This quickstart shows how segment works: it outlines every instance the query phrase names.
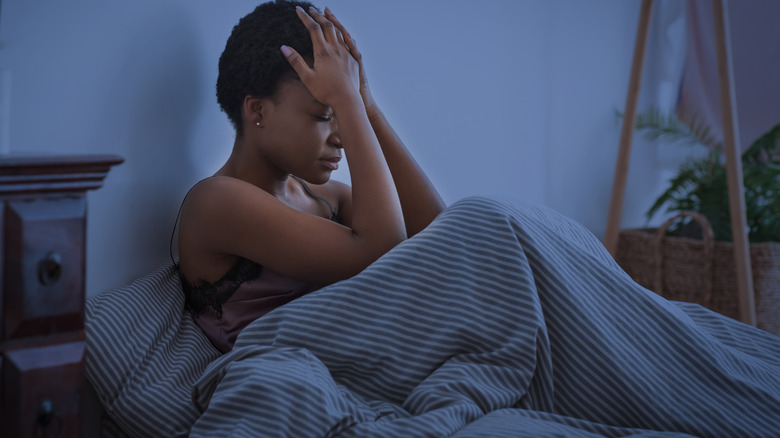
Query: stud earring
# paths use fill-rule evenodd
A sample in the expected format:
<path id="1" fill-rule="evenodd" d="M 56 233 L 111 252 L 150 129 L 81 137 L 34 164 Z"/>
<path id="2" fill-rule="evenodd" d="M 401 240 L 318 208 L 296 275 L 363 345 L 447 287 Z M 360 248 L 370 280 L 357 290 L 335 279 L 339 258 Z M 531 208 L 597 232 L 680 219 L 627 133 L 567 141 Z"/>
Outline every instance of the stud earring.
<path id="1" fill-rule="evenodd" d="M 260 126 L 260 122 L 256 122 L 256 126 L 260 127 L 258 126 Z"/>

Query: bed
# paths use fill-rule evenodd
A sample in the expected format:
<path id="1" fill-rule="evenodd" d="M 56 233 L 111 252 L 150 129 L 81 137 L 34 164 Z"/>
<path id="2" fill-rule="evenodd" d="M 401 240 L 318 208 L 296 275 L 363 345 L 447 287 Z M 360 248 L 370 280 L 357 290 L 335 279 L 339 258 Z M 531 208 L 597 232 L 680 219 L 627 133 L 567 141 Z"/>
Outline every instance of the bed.
<path id="1" fill-rule="evenodd" d="M 423 437 L 578 436 L 776 436 L 780 426 L 780 338 L 691 304 L 667 301 L 636 284 L 615 263 L 597 239 L 581 225 L 547 208 L 484 198 L 467 198 L 447 208 L 427 229 L 398 246 L 355 277 L 318 290 L 270 312 L 244 328 L 231 352 L 221 355 L 191 322 L 173 262 L 125 286 L 91 297 L 86 304 L 86 375 L 102 408 L 102 436 L 132 437 L 163 436 Z"/>

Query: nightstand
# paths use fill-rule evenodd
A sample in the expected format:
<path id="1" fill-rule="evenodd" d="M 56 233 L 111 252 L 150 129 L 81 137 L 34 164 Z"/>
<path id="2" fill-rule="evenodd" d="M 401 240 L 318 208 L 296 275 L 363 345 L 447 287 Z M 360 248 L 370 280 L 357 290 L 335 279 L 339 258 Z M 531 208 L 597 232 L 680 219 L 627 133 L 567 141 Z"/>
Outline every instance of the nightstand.
<path id="1" fill-rule="evenodd" d="M 124 159 L 113 155 L 58 156 L 50 155 L 0 156 L 0 294 L 0 435 L 8 437 L 79 437 L 82 432 L 80 413 L 84 389 L 84 360 L 85 340 L 83 316 L 85 289 L 86 191 L 99 188 L 111 167 L 120 164 Z"/>

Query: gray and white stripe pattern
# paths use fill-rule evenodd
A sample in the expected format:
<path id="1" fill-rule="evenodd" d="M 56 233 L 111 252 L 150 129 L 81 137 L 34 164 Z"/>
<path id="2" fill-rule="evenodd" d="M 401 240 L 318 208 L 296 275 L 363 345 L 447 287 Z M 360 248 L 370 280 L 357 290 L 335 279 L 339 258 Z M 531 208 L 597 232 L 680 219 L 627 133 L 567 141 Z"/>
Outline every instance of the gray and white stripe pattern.
<path id="1" fill-rule="evenodd" d="M 192 423 L 191 436 L 342 436 L 346 437 L 535 436 L 558 434 L 565 436 L 775 436 L 780 427 L 780 339 L 693 305 L 669 302 L 638 286 L 616 265 L 599 241 L 580 225 L 546 208 L 470 197 L 451 206 L 427 229 L 397 247 L 357 276 L 300 298 L 251 323 L 240 335 L 232 352 L 217 358 L 212 348 L 191 359 L 197 366 L 172 363 L 205 338 L 191 335 L 178 304 L 166 314 L 178 340 L 150 350 L 132 369 L 144 379 L 125 379 L 121 388 L 108 388 L 109 414 L 132 436 L 159 436 L 163 416 L 181 432 Z M 101 344 L 92 341 L 88 324 L 88 368 L 94 381 L 107 373 L 89 358 L 111 356 L 119 330 L 104 317 L 100 322 Z M 173 396 L 164 393 L 157 374 L 179 376 L 176 384 L 190 385 Z M 183 413 L 175 420 L 159 404 Z M 191 404 L 184 403 L 183 392 L 193 389 Z M 149 345 L 147 337 L 136 344 Z M 181 340 L 190 344 L 169 346 Z"/>
<path id="2" fill-rule="evenodd" d="M 103 422 L 102 436 L 124 436 L 119 430 L 132 437 L 182 437 L 188 435 L 190 427 L 199 414 L 192 402 L 192 386 L 208 364 L 220 355 L 184 310 L 184 297 L 175 268 L 169 264 L 135 281 L 128 286 L 104 292 L 86 301 L 85 312 L 86 342 L 85 374 L 98 396 L 107 416 Z"/>

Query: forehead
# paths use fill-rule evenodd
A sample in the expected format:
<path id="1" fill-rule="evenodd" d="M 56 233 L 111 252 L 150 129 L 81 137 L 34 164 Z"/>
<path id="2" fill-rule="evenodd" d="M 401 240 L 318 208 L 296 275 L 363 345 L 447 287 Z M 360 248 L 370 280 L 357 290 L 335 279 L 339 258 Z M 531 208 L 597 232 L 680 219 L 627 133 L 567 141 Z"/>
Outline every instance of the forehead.
<path id="1" fill-rule="evenodd" d="M 279 85 L 275 98 L 279 105 L 288 105 L 312 107 L 319 107 L 326 108 L 327 106 L 319 102 L 307 89 L 299 79 L 291 79 L 283 82 Z"/>

